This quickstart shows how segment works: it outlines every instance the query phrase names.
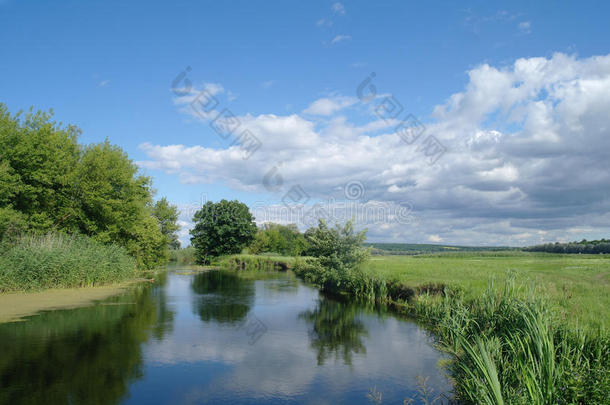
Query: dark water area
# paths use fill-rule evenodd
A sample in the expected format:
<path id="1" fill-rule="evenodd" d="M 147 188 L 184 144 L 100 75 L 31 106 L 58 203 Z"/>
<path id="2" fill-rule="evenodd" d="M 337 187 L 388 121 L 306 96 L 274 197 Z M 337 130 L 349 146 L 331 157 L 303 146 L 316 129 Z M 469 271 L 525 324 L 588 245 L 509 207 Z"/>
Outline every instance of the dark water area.
<path id="1" fill-rule="evenodd" d="M 405 398 L 415 398 L 414 403 L 424 403 L 418 393 L 418 376 L 427 377 L 426 387 L 435 390 L 430 399 L 449 393 L 451 388 L 438 362 L 444 357 L 433 347 L 431 338 L 415 323 L 379 308 L 331 299 L 299 281 L 290 273 L 261 273 L 218 271 L 189 273 L 175 267 L 154 284 L 140 285 L 129 292 L 85 308 L 44 312 L 20 322 L 0 324 L 0 404 L 372 404 L 402 404 Z"/>

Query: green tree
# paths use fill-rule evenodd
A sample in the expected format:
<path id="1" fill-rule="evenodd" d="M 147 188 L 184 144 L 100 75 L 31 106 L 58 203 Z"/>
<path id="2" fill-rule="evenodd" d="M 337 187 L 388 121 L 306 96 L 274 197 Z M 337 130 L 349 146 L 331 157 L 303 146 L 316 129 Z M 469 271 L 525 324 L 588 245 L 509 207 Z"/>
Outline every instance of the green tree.
<path id="1" fill-rule="evenodd" d="M 369 249 L 363 248 L 363 244 L 366 239 L 366 229 L 356 233 L 353 225 L 353 221 L 349 221 L 343 226 L 338 224 L 333 228 L 329 228 L 324 220 L 320 218 L 318 227 L 309 228 L 305 233 L 305 238 L 308 244 L 306 255 L 317 257 L 322 265 L 331 269 L 351 269 L 363 263 L 369 256 Z"/>
<path id="2" fill-rule="evenodd" d="M 97 239 L 104 243 L 116 242 L 126 247 L 129 253 L 135 257 L 140 267 L 150 268 L 164 263 L 167 259 L 167 242 L 161 231 L 161 227 L 153 215 L 151 179 L 145 176 L 138 175 L 138 168 L 121 148 L 106 142 L 90 145 L 84 148 L 76 178 L 81 204 L 80 231 Z"/>
<path id="3" fill-rule="evenodd" d="M 150 178 L 138 174 L 138 168 L 118 146 L 112 145 L 107 141 L 82 147 L 77 141 L 80 130 L 73 126 L 66 126 L 51 121 L 52 113 L 35 112 L 31 109 L 24 116 L 20 112 L 12 117 L 4 105 L 0 103 L 0 240 L 27 232 L 44 233 L 57 230 L 73 233 L 79 232 L 90 236 L 103 243 L 117 243 L 125 247 L 141 267 L 152 267 L 164 263 L 168 257 L 168 248 L 175 223 L 172 208 L 166 201 L 154 208 L 152 201 L 153 192 Z M 156 207 L 159 215 L 159 221 L 154 215 Z"/>
<path id="4" fill-rule="evenodd" d="M 301 254 L 305 249 L 307 244 L 303 235 L 299 232 L 298 227 L 294 224 L 284 225 L 272 223 L 265 223 L 258 231 L 254 241 L 249 248 L 251 253 L 257 254 L 265 252 L 272 252 L 284 255 L 292 255 L 296 256 Z"/>
<path id="5" fill-rule="evenodd" d="M 164 197 L 155 203 L 153 210 L 153 214 L 158 221 L 161 228 L 161 232 L 167 240 L 168 245 L 170 249 L 180 249 L 180 244 L 177 233 L 180 228 L 177 222 L 179 214 L 176 206 L 170 204 L 165 197 Z"/>
<path id="6" fill-rule="evenodd" d="M 211 258 L 226 254 L 240 253 L 242 249 L 253 241 L 257 228 L 252 215 L 246 205 L 236 200 L 228 201 L 224 199 L 217 203 L 206 202 L 201 209 L 197 211 L 193 219 L 195 226 L 190 232 L 192 245 L 196 250 L 196 259 L 199 264 L 208 264 Z"/>
<path id="7" fill-rule="evenodd" d="M 22 217 L 27 223 L 29 229 L 38 232 L 46 232 L 54 228 L 74 230 L 74 220 L 78 215 L 78 201 L 74 184 L 74 175 L 80 155 L 80 150 L 76 140 L 80 132 L 75 126 L 65 126 L 51 121 L 51 113 L 35 112 L 31 109 L 22 117 L 21 112 L 12 117 L 6 107 L 0 103 L 0 208 L 10 209 L 20 212 Z"/>

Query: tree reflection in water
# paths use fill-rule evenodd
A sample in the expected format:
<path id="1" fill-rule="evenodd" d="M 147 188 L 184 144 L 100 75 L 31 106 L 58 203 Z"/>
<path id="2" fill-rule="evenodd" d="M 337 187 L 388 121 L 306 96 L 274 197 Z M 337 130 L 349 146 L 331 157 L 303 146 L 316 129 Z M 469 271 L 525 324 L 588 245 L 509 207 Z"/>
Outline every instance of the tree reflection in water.
<path id="1" fill-rule="evenodd" d="M 192 291 L 196 294 L 194 298 L 193 307 L 194 312 L 205 322 L 215 321 L 221 323 L 235 324 L 244 320 L 248 313 L 254 301 L 255 289 L 253 280 L 249 280 L 239 277 L 236 273 L 218 270 L 204 272 L 195 276 L 191 284 Z"/>
<path id="2" fill-rule="evenodd" d="M 310 334 L 311 345 L 317 352 L 318 365 L 323 365 L 333 354 L 336 360 L 342 359 L 348 365 L 352 365 L 352 354 L 366 354 L 366 348 L 363 342 L 363 338 L 368 336 L 368 332 L 362 321 L 358 319 L 360 309 L 353 303 L 337 301 L 329 299 L 321 299 L 314 310 L 306 311 L 300 314 L 300 317 L 310 323 L 312 327 Z"/>
<path id="3" fill-rule="evenodd" d="M 160 338 L 171 329 L 172 312 L 165 307 L 165 300 L 159 300 L 160 286 L 138 286 L 128 293 L 111 299 L 95 306 L 70 310 L 44 312 L 25 321 L 0 324 L 0 404 L 118 404 L 127 394 L 130 383 L 143 376 L 141 344 L 153 333 Z"/>

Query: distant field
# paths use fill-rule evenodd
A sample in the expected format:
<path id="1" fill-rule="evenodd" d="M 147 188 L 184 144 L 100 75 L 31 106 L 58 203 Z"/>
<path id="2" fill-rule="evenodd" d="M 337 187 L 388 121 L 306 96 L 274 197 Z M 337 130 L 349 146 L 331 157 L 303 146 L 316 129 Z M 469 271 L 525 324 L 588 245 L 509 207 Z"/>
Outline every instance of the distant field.
<path id="1" fill-rule="evenodd" d="M 610 328 L 610 255 L 568 255 L 511 251 L 501 252 L 464 252 L 409 256 L 373 256 L 367 265 L 367 270 L 389 279 L 396 279 L 408 285 L 415 286 L 430 283 L 441 283 L 462 287 L 468 296 L 482 293 L 492 277 L 495 281 L 497 286 L 501 286 L 509 271 L 513 271 L 519 284 L 540 288 L 543 293 L 549 297 L 554 306 L 558 308 L 570 324 L 579 324 L 594 328 L 601 325 Z"/>

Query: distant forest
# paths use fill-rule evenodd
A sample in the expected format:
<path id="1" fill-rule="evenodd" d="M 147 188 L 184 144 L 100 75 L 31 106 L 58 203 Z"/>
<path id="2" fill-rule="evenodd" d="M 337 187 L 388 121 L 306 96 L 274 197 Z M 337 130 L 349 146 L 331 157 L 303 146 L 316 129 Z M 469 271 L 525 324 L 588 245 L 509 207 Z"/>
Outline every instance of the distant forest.
<path id="1" fill-rule="evenodd" d="M 610 253 L 610 240 L 602 239 L 600 240 L 588 241 L 585 239 L 579 242 L 559 243 L 560 242 L 543 244 L 525 248 L 522 250 L 533 252 L 564 253 L 591 254 L 606 254 Z"/>
<path id="2" fill-rule="evenodd" d="M 494 251 L 511 250 L 515 248 L 507 247 L 481 247 L 459 246 L 428 244 L 391 243 L 365 243 L 364 245 L 371 248 L 371 253 L 374 255 L 410 255 L 445 252 L 457 252 L 480 251 Z"/>
<path id="3" fill-rule="evenodd" d="M 565 243 L 556 242 L 521 248 L 507 247 L 503 246 L 495 247 L 457 246 L 449 245 L 425 244 L 393 243 L 365 243 L 364 245 L 371 248 L 372 255 L 408 255 L 427 254 L 443 252 L 463 252 L 486 251 L 496 251 L 519 250 L 530 252 L 564 253 L 567 254 L 610 254 L 610 240 L 605 239 L 589 241 L 583 239 L 582 241 Z"/>

